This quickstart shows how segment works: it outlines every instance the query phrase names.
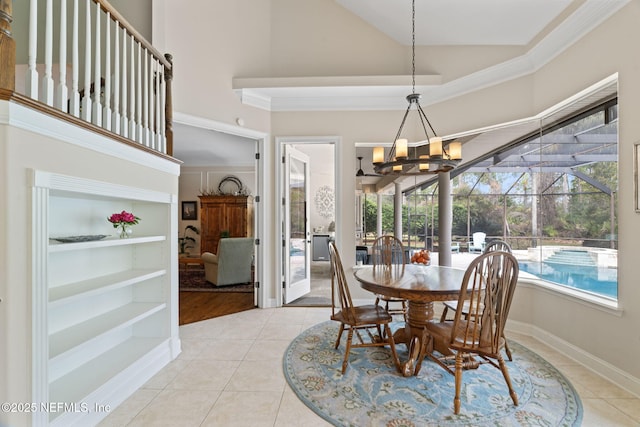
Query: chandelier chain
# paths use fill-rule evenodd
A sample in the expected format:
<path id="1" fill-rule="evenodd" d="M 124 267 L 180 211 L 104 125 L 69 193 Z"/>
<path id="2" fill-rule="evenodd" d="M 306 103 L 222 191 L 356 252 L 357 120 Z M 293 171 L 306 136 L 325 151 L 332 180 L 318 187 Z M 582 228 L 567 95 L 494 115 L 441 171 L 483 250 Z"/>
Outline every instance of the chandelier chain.
<path id="1" fill-rule="evenodd" d="M 408 105 L 385 161 L 384 147 L 374 147 L 373 162 L 375 172 L 384 175 L 392 173 L 402 175 L 433 174 L 451 171 L 461 160 L 461 143 L 457 141 L 450 142 L 447 147 L 443 146 L 442 141 L 438 136 L 420 104 L 420 94 L 416 93 L 416 21 L 415 0 L 412 0 L 412 16 L 411 28 L 412 34 L 411 43 L 412 89 L 412 93 L 406 97 Z M 417 144 L 413 149 L 414 154 L 410 156 L 408 152 L 408 140 L 401 137 L 408 116 L 414 105 L 419 119 L 419 123 L 426 136 L 426 154 L 424 147 L 419 152 Z M 430 129 L 434 136 L 430 138 L 427 129 Z"/>
<path id="2" fill-rule="evenodd" d="M 412 93 L 415 93 L 415 0 L 412 0 Z"/>

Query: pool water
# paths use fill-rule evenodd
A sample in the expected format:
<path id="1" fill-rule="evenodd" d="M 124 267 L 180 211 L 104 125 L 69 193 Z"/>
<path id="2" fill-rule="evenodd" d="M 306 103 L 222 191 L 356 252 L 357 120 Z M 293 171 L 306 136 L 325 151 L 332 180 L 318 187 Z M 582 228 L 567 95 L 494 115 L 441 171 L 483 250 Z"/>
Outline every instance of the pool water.
<path id="1" fill-rule="evenodd" d="M 617 299 L 617 269 L 580 266 L 568 264 L 563 264 L 527 261 L 519 261 L 521 271 L 534 275 L 544 280 L 558 284 Z"/>

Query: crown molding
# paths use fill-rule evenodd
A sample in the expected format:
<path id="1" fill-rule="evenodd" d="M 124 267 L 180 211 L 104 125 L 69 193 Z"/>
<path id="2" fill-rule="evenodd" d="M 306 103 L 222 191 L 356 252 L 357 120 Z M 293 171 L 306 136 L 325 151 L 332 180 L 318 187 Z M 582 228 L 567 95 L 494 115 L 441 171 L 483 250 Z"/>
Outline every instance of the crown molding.
<path id="1" fill-rule="evenodd" d="M 411 76 L 343 76 L 337 77 L 257 78 L 233 78 L 233 86 L 242 103 L 273 112 L 298 111 L 400 110 L 407 107 L 404 98 L 411 88 L 406 79 Z M 632 0 L 588 0 L 543 39 L 523 55 L 443 84 L 441 76 L 416 76 L 416 92 L 423 94 L 422 106 L 431 105 L 531 74 L 540 69 L 629 3 Z M 398 93 L 389 93 L 394 89 Z"/>
<path id="2" fill-rule="evenodd" d="M 184 113 L 176 111 L 173 112 L 173 123 L 209 130 L 225 133 L 247 138 L 259 139 L 263 139 L 267 137 L 267 133 L 251 129 L 214 120 L 207 118 Z"/>
<path id="3" fill-rule="evenodd" d="M 272 97 L 260 94 L 258 91 L 251 89 L 234 89 L 234 91 L 239 98 L 243 104 L 265 110 L 270 111 L 272 110 Z"/>

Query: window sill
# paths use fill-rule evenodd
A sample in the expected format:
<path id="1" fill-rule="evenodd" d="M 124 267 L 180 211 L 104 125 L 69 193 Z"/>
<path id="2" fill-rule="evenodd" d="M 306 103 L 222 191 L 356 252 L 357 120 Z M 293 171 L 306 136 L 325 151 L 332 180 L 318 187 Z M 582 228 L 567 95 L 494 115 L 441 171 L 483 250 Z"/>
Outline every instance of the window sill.
<path id="1" fill-rule="evenodd" d="M 577 289 L 555 284 L 525 273 L 521 274 L 517 282 L 523 285 L 541 290 L 545 292 L 559 296 L 565 299 L 609 313 L 619 317 L 623 315 L 623 310 L 618 301 L 611 298 L 596 295 Z"/>

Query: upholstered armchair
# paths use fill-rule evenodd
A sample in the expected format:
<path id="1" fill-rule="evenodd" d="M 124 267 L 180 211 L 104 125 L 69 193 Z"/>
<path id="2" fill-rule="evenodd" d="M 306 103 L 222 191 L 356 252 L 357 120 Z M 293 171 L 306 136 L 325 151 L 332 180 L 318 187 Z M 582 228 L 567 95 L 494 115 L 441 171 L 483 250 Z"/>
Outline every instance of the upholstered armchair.
<path id="1" fill-rule="evenodd" d="M 244 238 L 221 238 L 218 244 L 218 254 L 213 254 L 207 251 L 201 255 L 205 269 L 205 277 L 207 281 L 217 286 L 237 284 L 250 283 L 252 279 L 251 266 L 252 268 L 254 245 L 254 239 L 250 237 Z"/>

